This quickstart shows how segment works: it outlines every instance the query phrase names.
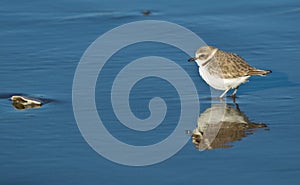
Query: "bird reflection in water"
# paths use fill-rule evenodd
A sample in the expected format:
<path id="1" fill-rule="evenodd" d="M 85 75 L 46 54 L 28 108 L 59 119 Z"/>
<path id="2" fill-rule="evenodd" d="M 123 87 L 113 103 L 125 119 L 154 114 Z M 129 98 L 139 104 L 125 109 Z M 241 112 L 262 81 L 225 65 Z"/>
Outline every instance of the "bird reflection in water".
<path id="1" fill-rule="evenodd" d="M 267 125 L 263 123 L 257 123 L 251 122 L 243 112 L 241 112 L 237 104 L 231 106 L 224 103 L 218 104 L 212 104 L 212 106 L 204 111 L 199 117 L 197 123 L 197 127 L 191 132 L 192 136 L 192 141 L 196 148 L 200 150 L 209 149 L 224 148 L 228 148 L 232 147 L 231 142 L 238 141 L 250 134 L 252 134 L 260 128 L 268 129 Z"/>

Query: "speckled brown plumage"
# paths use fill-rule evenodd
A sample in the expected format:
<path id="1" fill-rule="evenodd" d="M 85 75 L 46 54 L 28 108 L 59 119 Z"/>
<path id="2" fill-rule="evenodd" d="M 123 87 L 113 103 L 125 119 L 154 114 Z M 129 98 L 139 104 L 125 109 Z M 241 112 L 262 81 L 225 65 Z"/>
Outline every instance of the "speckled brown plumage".
<path id="1" fill-rule="evenodd" d="M 243 58 L 238 55 L 234 53 L 231 53 L 220 50 L 218 50 L 215 54 L 205 66 L 207 69 L 211 74 L 219 76 L 224 79 L 236 78 L 239 77 L 257 75 L 265 75 L 269 73 L 269 71 L 261 70 L 255 68 L 249 65 Z"/>

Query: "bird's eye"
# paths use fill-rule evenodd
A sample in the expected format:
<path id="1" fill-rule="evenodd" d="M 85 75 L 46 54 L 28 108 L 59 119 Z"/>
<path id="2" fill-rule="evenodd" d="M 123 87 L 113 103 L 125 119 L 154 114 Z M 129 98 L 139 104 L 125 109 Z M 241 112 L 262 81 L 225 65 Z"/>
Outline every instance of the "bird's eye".
<path id="1" fill-rule="evenodd" d="M 201 58 L 205 57 L 205 54 L 200 54 L 199 57 Z"/>

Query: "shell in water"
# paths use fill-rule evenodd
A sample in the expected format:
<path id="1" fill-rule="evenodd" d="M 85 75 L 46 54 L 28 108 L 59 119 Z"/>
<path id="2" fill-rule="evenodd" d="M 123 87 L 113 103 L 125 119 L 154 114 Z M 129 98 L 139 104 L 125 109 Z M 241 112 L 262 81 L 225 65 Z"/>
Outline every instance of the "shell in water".
<path id="1" fill-rule="evenodd" d="M 12 104 L 16 109 L 20 110 L 32 108 L 40 108 L 42 105 L 42 101 L 34 98 L 24 96 L 20 96 L 16 95 L 10 98 L 12 102 Z"/>

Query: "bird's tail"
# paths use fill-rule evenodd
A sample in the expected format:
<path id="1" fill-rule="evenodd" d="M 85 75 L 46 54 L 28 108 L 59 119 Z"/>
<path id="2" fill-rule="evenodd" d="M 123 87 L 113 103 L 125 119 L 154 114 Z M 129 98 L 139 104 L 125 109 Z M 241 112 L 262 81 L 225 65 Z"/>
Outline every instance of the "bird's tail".
<path id="1" fill-rule="evenodd" d="M 253 69 L 254 70 L 250 70 L 248 73 L 249 76 L 257 75 L 264 76 L 270 73 L 272 73 L 272 71 L 270 70 L 265 70 Z"/>

